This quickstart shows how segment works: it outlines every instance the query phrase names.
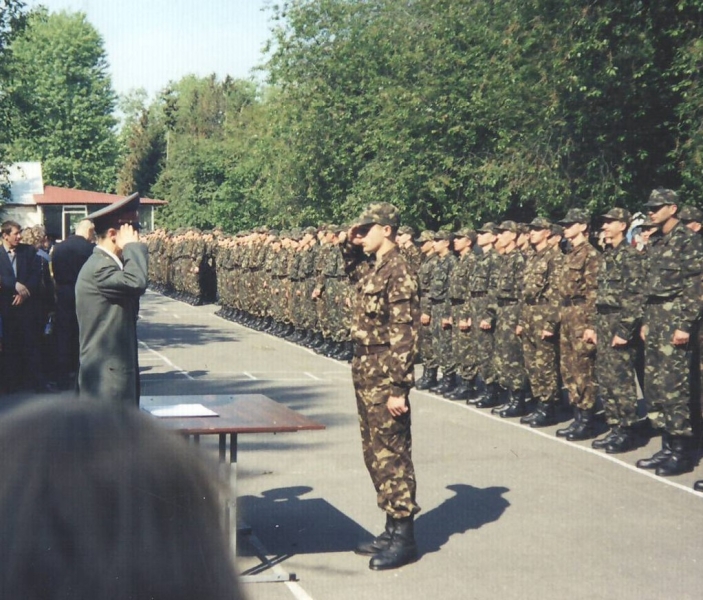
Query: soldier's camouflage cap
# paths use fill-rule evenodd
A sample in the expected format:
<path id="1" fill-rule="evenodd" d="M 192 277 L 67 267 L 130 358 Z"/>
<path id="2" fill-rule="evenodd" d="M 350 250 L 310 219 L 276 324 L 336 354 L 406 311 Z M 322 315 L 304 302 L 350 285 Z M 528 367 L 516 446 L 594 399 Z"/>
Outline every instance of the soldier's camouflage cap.
<path id="1" fill-rule="evenodd" d="M 513 233 L 519 233 L 519 226 L 515 221 L 507 220 L 500 223 L 497 227 L 497 232 L 505 231 L 509 231 Z"/>
<path id="2" fill-rule="evenodd" d="M 294 228 L 290 230 L 290 239 L 297 241 L 298 241 L 303 238 L 302 237 L 302 230 L 299 228 Z"/>
<path id="3" fill-rule="evenodd" d="M 312 226 L 307 226 L 302 232 L 306 235 L 313 235 L 313 236 L 317 234 L 317 228 L 316 228 Z"/>
<path id="4" fill-rule="evenodd" d="M 455 238 L 470 238 L 474 242 L 476 238 L 476 231 L 467 227 L 465 227 L 458 230 L 455 234 Z"/>
<path id="5" fill-rule="evenodd" d="M 666 205 L 679 204 L 678 194 L 672 190 L 664 188 L 657 188 L 652 191 L 646 204 L 645 207 L 650 208 L 654 208 Z"/>
<path id="6" fill-rule="evenodd" d="M 479 233 L 487 233 L 496 234 L 498 230 L 498 229 L 495 223 L 491 222 L 487 222 L 481 227 L 477 229 L 478 234 Z"/>
<path id="7" fill-rule="evenodd" d="M 529 228 L 537 230 L 549 229 L 551 230 L 553 223 L 548 219 L 544 217 L 535 217 L 529 224 Z"/>
<path id="8" fill-rule="evenodd" d="M 600 216 L 604 217 L 602 218 L 624 222 L 629 224 L 632 220 L 632 214 L 627 210 L 619 207 L 615 207 Z"/>
<path id="9" fill-rule="evenodd" d="M 678 216 L 682 221 L 689 222 L 693 221 L 703 223 L 703 212 L 700 208 L 693 206 L 689 205 L 685 205 L 678 211 Z"/>
<path id="10" fill-rule="evenodd" d="M 435 238 L 434 239 L 435 234 L 433 231 L 429 230 L 423 230 L 420 235 L 417 239 L 416 241 L 422 243 L 429 241 L 433 241 Z"/>
<path id="11" fill-rule="evenodd" d="M 641 225 L 642 228 L 658 227 L 658 225 L 649 217 L 647 217 Z"/>
<path id="12" fill-rule="evenodd" d="M 454 238 L 454 233 L 450 231 L 446 230 L 438 230 L 434 235 L 434 241 L 452 241 Z"/>
<path id="13" fill-rule="evenodd" d="M 550 231 L 552 236 L 556 235 L 563 236 L 564 230 L 563 226 L 562 226 L 558 224 L 552 224 L 551 228 L 550 226 Z"/>
<path id="14" fill-rule="evenodd" d="M 521 234 L 528 234 L 530 230 L 529 224 L 523 223 L 518 223 L 518 232 Z"/>
<path id="15" fill-rule="evenodd" d="M 569 225 L 576 223 L 583 224 L 590 224 L 591 218 L 589 214 L 586 210 L 578 208 L 570 208 L 567 212 L 564 218 L 559 221 L 560 224 Z"/>
<path id="16" fill-rule="evenodd" d="M 414 236 L 415 232 L 413 228 L 409 226 L 400 226 L 398 230 L 398 234 L 403 235 L 407 235 Z"/>
<path id="17" fill-rule="evenodd" d="M 383 226 L 398 227 L 400 224 L 400 215 L 398 209 L 392 204 L 385 202 L 379 203 L 372 203 L 367 206 L 361 214 L 359 218 L 356 222 L 356 225 L 377 224 Z"/>
<path id="18" fill-rule="evenodd" d="M 273 236 L 278 237 L 280 234 L 278 230 L 274 229 L 271 229 L 267 232 L 269 236 Z"/>

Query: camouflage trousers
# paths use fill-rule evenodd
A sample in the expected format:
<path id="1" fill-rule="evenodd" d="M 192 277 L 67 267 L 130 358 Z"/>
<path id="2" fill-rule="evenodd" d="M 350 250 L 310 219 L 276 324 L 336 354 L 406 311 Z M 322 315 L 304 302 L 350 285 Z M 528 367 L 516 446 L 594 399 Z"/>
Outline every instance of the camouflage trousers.
<path id="1" fill-rule="evenodd" d="M 451 351 L 452 371 L 456 371 L 463 379 L 471 379 L 475 376 L 468 368 L 471 337 L 470 330 L 463 331 L 459 328 L 459 324 L 464 307 L 460 304 L 456 304 L 452 306 L 452 324 L 451 343 L 452 347 Z"/>
<path id="2" fill-rule="evenodd" d="M 338 342 L 343 342 L 348 338 L 349 324 L 349 309 L 346 305 L 347 289 L 347 285 L 343 279 L 339 278 L 332 278 L 328 280 L 326 292 L 328 299 L 328 303 L 330 330 L 330 336 L 333 341 Z"/>
<path id="3" fill-rule="evenodd" d="M 360 428 L 364 461 L 376 491 L 378 506 L 392 517 L 398 519 L 416 514 L 420 509 L 415 499 L 416 493 L 415 473 L 412 459 L 411 410 L 396 418 L 391 416 L 386 404 L 390 394 L 390 380 L 384 375 L 385 365 L 389 358 L 389 351 L 357 357 L 352 360 L 352 376 L 356 397 Z"/>
<path id="4" fill-rule="evenodd" d="M 544 310 L 540 305 L 523 305 L 521 321 L 525 324 L 521 335 L 525 369 L 533 396 L 544 402 L 555 402 L 558 398 L 558 373 L 557 350 L 558 338 L 556 330 L 551 337 L 542 339 L 542 334 L 546 326 L 543 314 Z"/>
<path id="5" fill-rule="evenodd" d="M 504 389 L 514 391 L 525 389 L 526 385 L 526 376 L 523 356 L 522 343 L 516 332 L 519 315 L 519 305 L 516 303 L 498 307 L 496 315 L 496 328 L 494 336 L 494 343 L 493 362 L 495 374 L 495 381 Z"/>
<path id="6" fill-rule="evenodd" d="M 418 347 L 422 362 L 425 368 L 430 368 L 434 366 L 436 362 L 434 356 L 432 341 L 432 324 L 424 325 L 420 324 L 418 335 Z M 421 313 L 426 314 L 431 316 L 431 305 L 429 299 L 425 297 L 421 297 Z"/>
<path id="7" fill-rule="evenodd" d="M 472 306 L 471 315 L 472 325 L 470 330 L 472 351 L 468 357 L 465 368 L 465 373 L 467 373 L 467 378 L 472 379 L 480 374 L 485 383 L 493 383 L 495 380 L 495 371 L 493 362 L 494 350 L 494 328 L 487 330 L 480 329 L 481 315 L 484 315 L 487 302 L 483 299 L 471 298 Z"/>
<path id="8" fill-rule="evenodd" d="M 683 346 L 672 345 L 672 337 L 676 328 L 676 320 L 672 314 L 673 302 L 662 304 L 649 304 L 645 306 L 644 322 L 648 328 L 645 344 L 645 387 L 644 392 L 649 420 L 653 426 L 672 435 L 689 437 L 693 435 L 690 405 L 691 393 L 692 359 L 697 338 L 697 331 L 692 332 L 689 343 Z"/>
<path id="9" fill-rule="evenodd" d="M 588 325 L 584 305 L 561 307 L 560 318 L 561 323 L 559 343 L 560 351 L 560 371 L 563 383 L 569 394 L 570 404 L 575 407 L 582 410 L 589 410 L 595 405 L 596 389 L 594 378 L 594 373 L 596 346 L 583 341 L 583 334 Z"/>
<path id="10" fill-rule="evenodd" d="M 630 341 L 625 347 L 612 347 L 612 340 L 620 319 L 619 312 L 606 314 L 600 314 L 596 315 L 597 349 L 595 370 L 598 392 L 603 404 L 606 421 L 610 427 L 620 426 L 629 427 L 635 424 L 637 420 L 637 391 L 635 383 L 635 370 L 636 348 Z"/>
<path id="11" fill-rule="evenodd" d="M 430 325 L 432 340 L 432 361 L 427 366 L 441 368 L 443 375 L 453 374 L 454 362 L 452 358 L 452 328 L 442 328 L 442 319 L 450 317 L 445 301 L 433 302 L 431 310 L 431 321 Z"/>

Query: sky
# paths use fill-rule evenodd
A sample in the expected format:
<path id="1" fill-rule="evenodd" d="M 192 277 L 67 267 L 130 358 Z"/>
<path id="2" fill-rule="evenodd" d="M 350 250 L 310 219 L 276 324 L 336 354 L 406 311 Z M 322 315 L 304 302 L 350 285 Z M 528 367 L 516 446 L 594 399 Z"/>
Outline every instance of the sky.
<path id="1" fill-rule="evenodd" d="M 120 96 L 138 88 L 145 88 L 152 98 L 171 81 L 176 81 L 189 74 L 204 76 L 214 73 L 221 79 L 228 75 L 237 78 L 263 78 L 262 74 L 252 73 L 252 69 L 263 61 L 262 49 L 270 35 L 271 9 L 261 11 L 271 5 L 271 0 L 24 0 L 30 9 L 42 4 L 52 12 L 64 10 L 86 13 L 89 22 L 102 34 L 109 64 L 113 87 Z"/>

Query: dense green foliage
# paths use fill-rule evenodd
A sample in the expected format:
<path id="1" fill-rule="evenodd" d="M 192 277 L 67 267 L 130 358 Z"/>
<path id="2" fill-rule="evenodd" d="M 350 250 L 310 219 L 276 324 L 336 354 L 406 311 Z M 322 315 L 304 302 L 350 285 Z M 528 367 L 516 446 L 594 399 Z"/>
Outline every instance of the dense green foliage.
<path id="1" fill-rule="evenodd" d="M 115 185 L 115 165 L 118 147 L 114 128 L 116 121 L 113 115 L 116 99 L 112 90 L 103 43 L 99 34 L 82 13 L 65 13 L 49 14 L 45 9 L 40 9 L 29 14 L 26 29 L 12 42 L 12 55 L 8 68 L 10 72 L 9 97 L 14 107 L 12 119 L 13 138 L 7 147 L 7 159 L 15 161 L 42 161 L 45 183 L 67 187 L 106 191 L 113 190 Z"/>
<path id="2" fill-rule="evenodd" d="M 537 214 L 560 217 L 569 206 L 584 206 L 595 212 L 616 204 L 638 210 L 653 187 L 663 185 L 681 190 L 685 202 L 697 203 L 703 191 L 703 0 L 675 0 L 657 3 L 641 0 L 288 0 L 271 8 L 271 37 L 264 64 L 268 79 L 264 86 L 241 80 L 187 77 L 172 83 L 151 103 L 142 92 L 123 99 L 120 109 L 125 116 L 119 138 L 120 156 L 116 158 L 111 118 L 113 103 L 101 43 L 82 15 L 31 13 L 29 28 L 12 46 L 17 66 L 11 97 L 15 103 L 13 158 L 42 159 L 50 181 L 95 189 L 115 189 L 169 200 L 158 219 L 166 226 L 222 227 L 230 232 L 266 223 L 280 226 L 348 221 L 369 201 L 388 200 L 400 206 L 407 223 L 429 227 L 468 225 L 508 217 L 526 221 Z M 84 109 L 88 96 L 98 115 L 76 121 L 74 107 Z M 8 14 L 0 13 L 0 58 L 8 27 Z M 74 79 L 90 82 L 75 92 Z"/>

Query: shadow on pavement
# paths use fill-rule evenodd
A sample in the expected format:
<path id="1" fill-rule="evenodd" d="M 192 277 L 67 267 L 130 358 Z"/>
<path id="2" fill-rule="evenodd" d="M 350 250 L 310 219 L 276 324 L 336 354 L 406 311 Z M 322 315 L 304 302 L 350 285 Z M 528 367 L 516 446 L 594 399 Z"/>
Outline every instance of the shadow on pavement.
<path id="1" fill-rule="evenodd" d="M 467 484 L 453 484 L 446 487 L 456 494 L 429 512 L 422 513 L 417 517 L 415 526 L 416 538 L 422 555 L 439 551 L 448 541 L 451 536 L 480 528 L 484 525 L 498 520 L 510 504 L 502 495 L 510 490 L 505 487 L 478 488 Z"/>

